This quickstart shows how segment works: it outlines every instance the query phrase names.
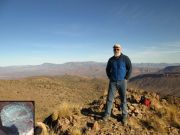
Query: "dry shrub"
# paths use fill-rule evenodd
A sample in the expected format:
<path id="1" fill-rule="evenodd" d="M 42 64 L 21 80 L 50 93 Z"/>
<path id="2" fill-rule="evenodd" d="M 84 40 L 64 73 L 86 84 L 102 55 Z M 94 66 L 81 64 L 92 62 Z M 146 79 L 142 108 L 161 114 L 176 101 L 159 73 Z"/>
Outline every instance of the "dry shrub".
<path id="1" fill-rule="evenodd" d="M 79 115 L 80 113 L 80 108 L 79 110 L 80 107 L 78 105 L 70 103 L 64 102 L 58 107 L 57 111 L 55 111 L 54 116 L 55 120 L 57 117 L 61 118 L 59 117 L 67 117 L 73 115 L 71 114 L 75 114 Z M 58 113 L 58 116 L 57 115 Z"/>
<path id="2" fill-rule="evenodd" d="M 57 134 L 56 134 L 52 129 L 49 134 L 50 135 L 59 135 Z"/>
<path id="3" fill-rule="evenodd" d="M 157 110 L 156 111 L 156 115 L 160 118 L 165 118 L 163 117 L 167 115 L 167 111 L 166 108 L 161 108 Z"/>
<path id="4" fill-rule="evenodd" d="M 53 121 L 57 120 L 59 116 L 58 115 L 58 111 L 54 111 L 51 116 Z"/>
<path id="5" fill-rule="evenodd" d="M 174 105 L 170 105 L 172 106 L 166 107 L 167 113 L 165 117 L 168 122 L 169 122 L 171 126 L 178 128 L 180 128 L 180 117 L 179 112 L 180 110 Z"/>
<path id="6" fill-rule="evenodd" d="M 79 128 L 75 127 L 74 127 L 70 129 L 69 134 L 72 135 L 81 135 L 81 130 Z"/>
<path id="7" fill-rule="evenodd" d="M 179 111 L 180 111 L 177 106 L 173 105 L 169 105 L 171 104 L 167 105 L 169 106 L 163 105 L 163 107 L 155 110 L 156 111 L 156 115 L 166 123 L 171 125 L 169 126 L 177 127 L 175 128 L 180 128 L 180 120 L 179 122 L 180 116 Z"/>
<path id="8" fill-rule="evenodd" d="M 165 126 L 166 128 L 166 125 L 163 120 L 158 117 L 159 116 L 153 115 L 149 117 L 148 117 L 144 120 L 142 121 L 143 125 L 144 126 L 148 129 L 153 129 L 153 130 L 158 132 L 161 133 L 165 133 L 166 131 Z"/>
<path id="9" fill-rule="evenodd" d="M 170 105 L 170 104 L 167 106 L 165 105 L 161 106 L 163 107 L 155 110 L 156 111 L 155 115 L 148 120 L 147 120 L 150 126 L 154 128 L 155 130 L 156 128 L 161 130 L 161 128 L 164 128 L 160 126 L 163 125 L 167 127 L 167 126 L 171 126 L 176 128 L 180 128 L 180 116 L 178 107 L 174 105 Z M 158 126 L 158 122 L 162 124 L 160 124 Z"/>
<path id="10" fill-rule="evenodd" d="M 129 125 L 134 128 L 137 129 L 141 128 L 141 126 L 136 118 L 130 117 L 128 120 L 128 125 Z"/>

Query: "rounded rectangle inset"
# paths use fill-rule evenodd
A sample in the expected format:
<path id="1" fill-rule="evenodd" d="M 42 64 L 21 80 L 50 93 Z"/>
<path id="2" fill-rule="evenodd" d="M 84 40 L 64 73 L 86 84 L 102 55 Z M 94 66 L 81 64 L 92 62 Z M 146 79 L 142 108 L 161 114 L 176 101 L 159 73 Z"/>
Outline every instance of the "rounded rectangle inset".
<path id="1" fill-rule="evenodd" d="M 34 133 L 34 101 L 0 101 L 0 134 L 5 135 L 25 135 L 23 134 L 29 135 L 33 135 Z"/>

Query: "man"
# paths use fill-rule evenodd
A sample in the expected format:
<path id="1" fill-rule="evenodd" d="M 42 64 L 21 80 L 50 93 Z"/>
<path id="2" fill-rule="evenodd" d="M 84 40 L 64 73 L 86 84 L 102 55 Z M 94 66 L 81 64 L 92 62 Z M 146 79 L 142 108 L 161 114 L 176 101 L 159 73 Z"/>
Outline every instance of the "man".
<path id="1" fill-rule="evenodd" d="M 114 52 L 114 56 L 110 58 L 107 64 L 106 71 L 106 73 L 110 81 L 109 82 L 109 86 L 108 95 L 106 103 L 106 108 L 105 113 L 103 119 L 105 121 L 107 121 L 111 114 L 111 111 L 114 98 L 116 90 L 117 89 L 120 96 L 122 113 L 122 121 L 123 125 L 126 125 L 128 123 L 126 122 L 127 116 L 127 106 L 126 95 L 127 81 L 129 78 L 132 71 L 132 67 L 130 59 L 126 55 L 122 54 L 122 49 L 120 45 L 121 44 L 116 44 L 113 46 Z"/>

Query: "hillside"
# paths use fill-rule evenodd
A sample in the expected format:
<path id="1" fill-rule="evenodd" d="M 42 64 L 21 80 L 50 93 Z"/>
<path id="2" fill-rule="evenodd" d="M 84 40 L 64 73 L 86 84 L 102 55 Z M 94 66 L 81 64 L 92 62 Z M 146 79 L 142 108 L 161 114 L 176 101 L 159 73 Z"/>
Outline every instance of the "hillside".
<path id="1" fill-rule="evenodd" d="M 180 66 L 169 66 L 171 67 L 166 67 L 158 72 L 151 74 L 144 74 L 136 76 L 130 79 L 130 86 L 134 88 L 142 89 L 150 91 L 154 91 L 160 93 L 162 95 L 169 95 L 173 96 L 180 97 L 180 84 L 179 86 L 180 78 Z"/>
<path id="2" fill-rule="evenodd" d="M 160 73 L 169 74 L 167 73 L 172 74 L 176 74 L 180 73 L 180 66 L 170 66 L 166 67 L 158 72 Z"/>
<path id="3" fill-rule="evenodd" d="M 1 101 L 5 101 L 8 100 L 12 101 L 19 100 L 26 100 L 35 101 L 36 113 L 36 120 L 39 121 L 43 119 L 53 110 L 60 104 L 65 101 L 68 102 L 76 102 L 80 105 L 87 103 L 94 99 L 96 99 L 102 95 L 105 89 L 107 89 L 107 80 L 99 79 L 92 79 L 81 77 L 64 75 L 66 76 L 56 77 L 48 77 L 44 76 L 34 77 L 18 80 L 0 80 L 0 97 Z"/>

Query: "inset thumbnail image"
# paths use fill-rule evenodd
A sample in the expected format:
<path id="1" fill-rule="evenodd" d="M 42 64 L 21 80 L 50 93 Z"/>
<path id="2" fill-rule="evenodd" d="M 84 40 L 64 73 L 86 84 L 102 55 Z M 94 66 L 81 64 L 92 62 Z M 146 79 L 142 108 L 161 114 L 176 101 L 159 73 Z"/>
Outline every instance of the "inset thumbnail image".
<path id="1" fill-rule="evenodd" d="M 13 101 L 9 102 L 0 101 L 0 135 L 33 135 L 34 133 L 34 102 L 32 101 Z"/>

